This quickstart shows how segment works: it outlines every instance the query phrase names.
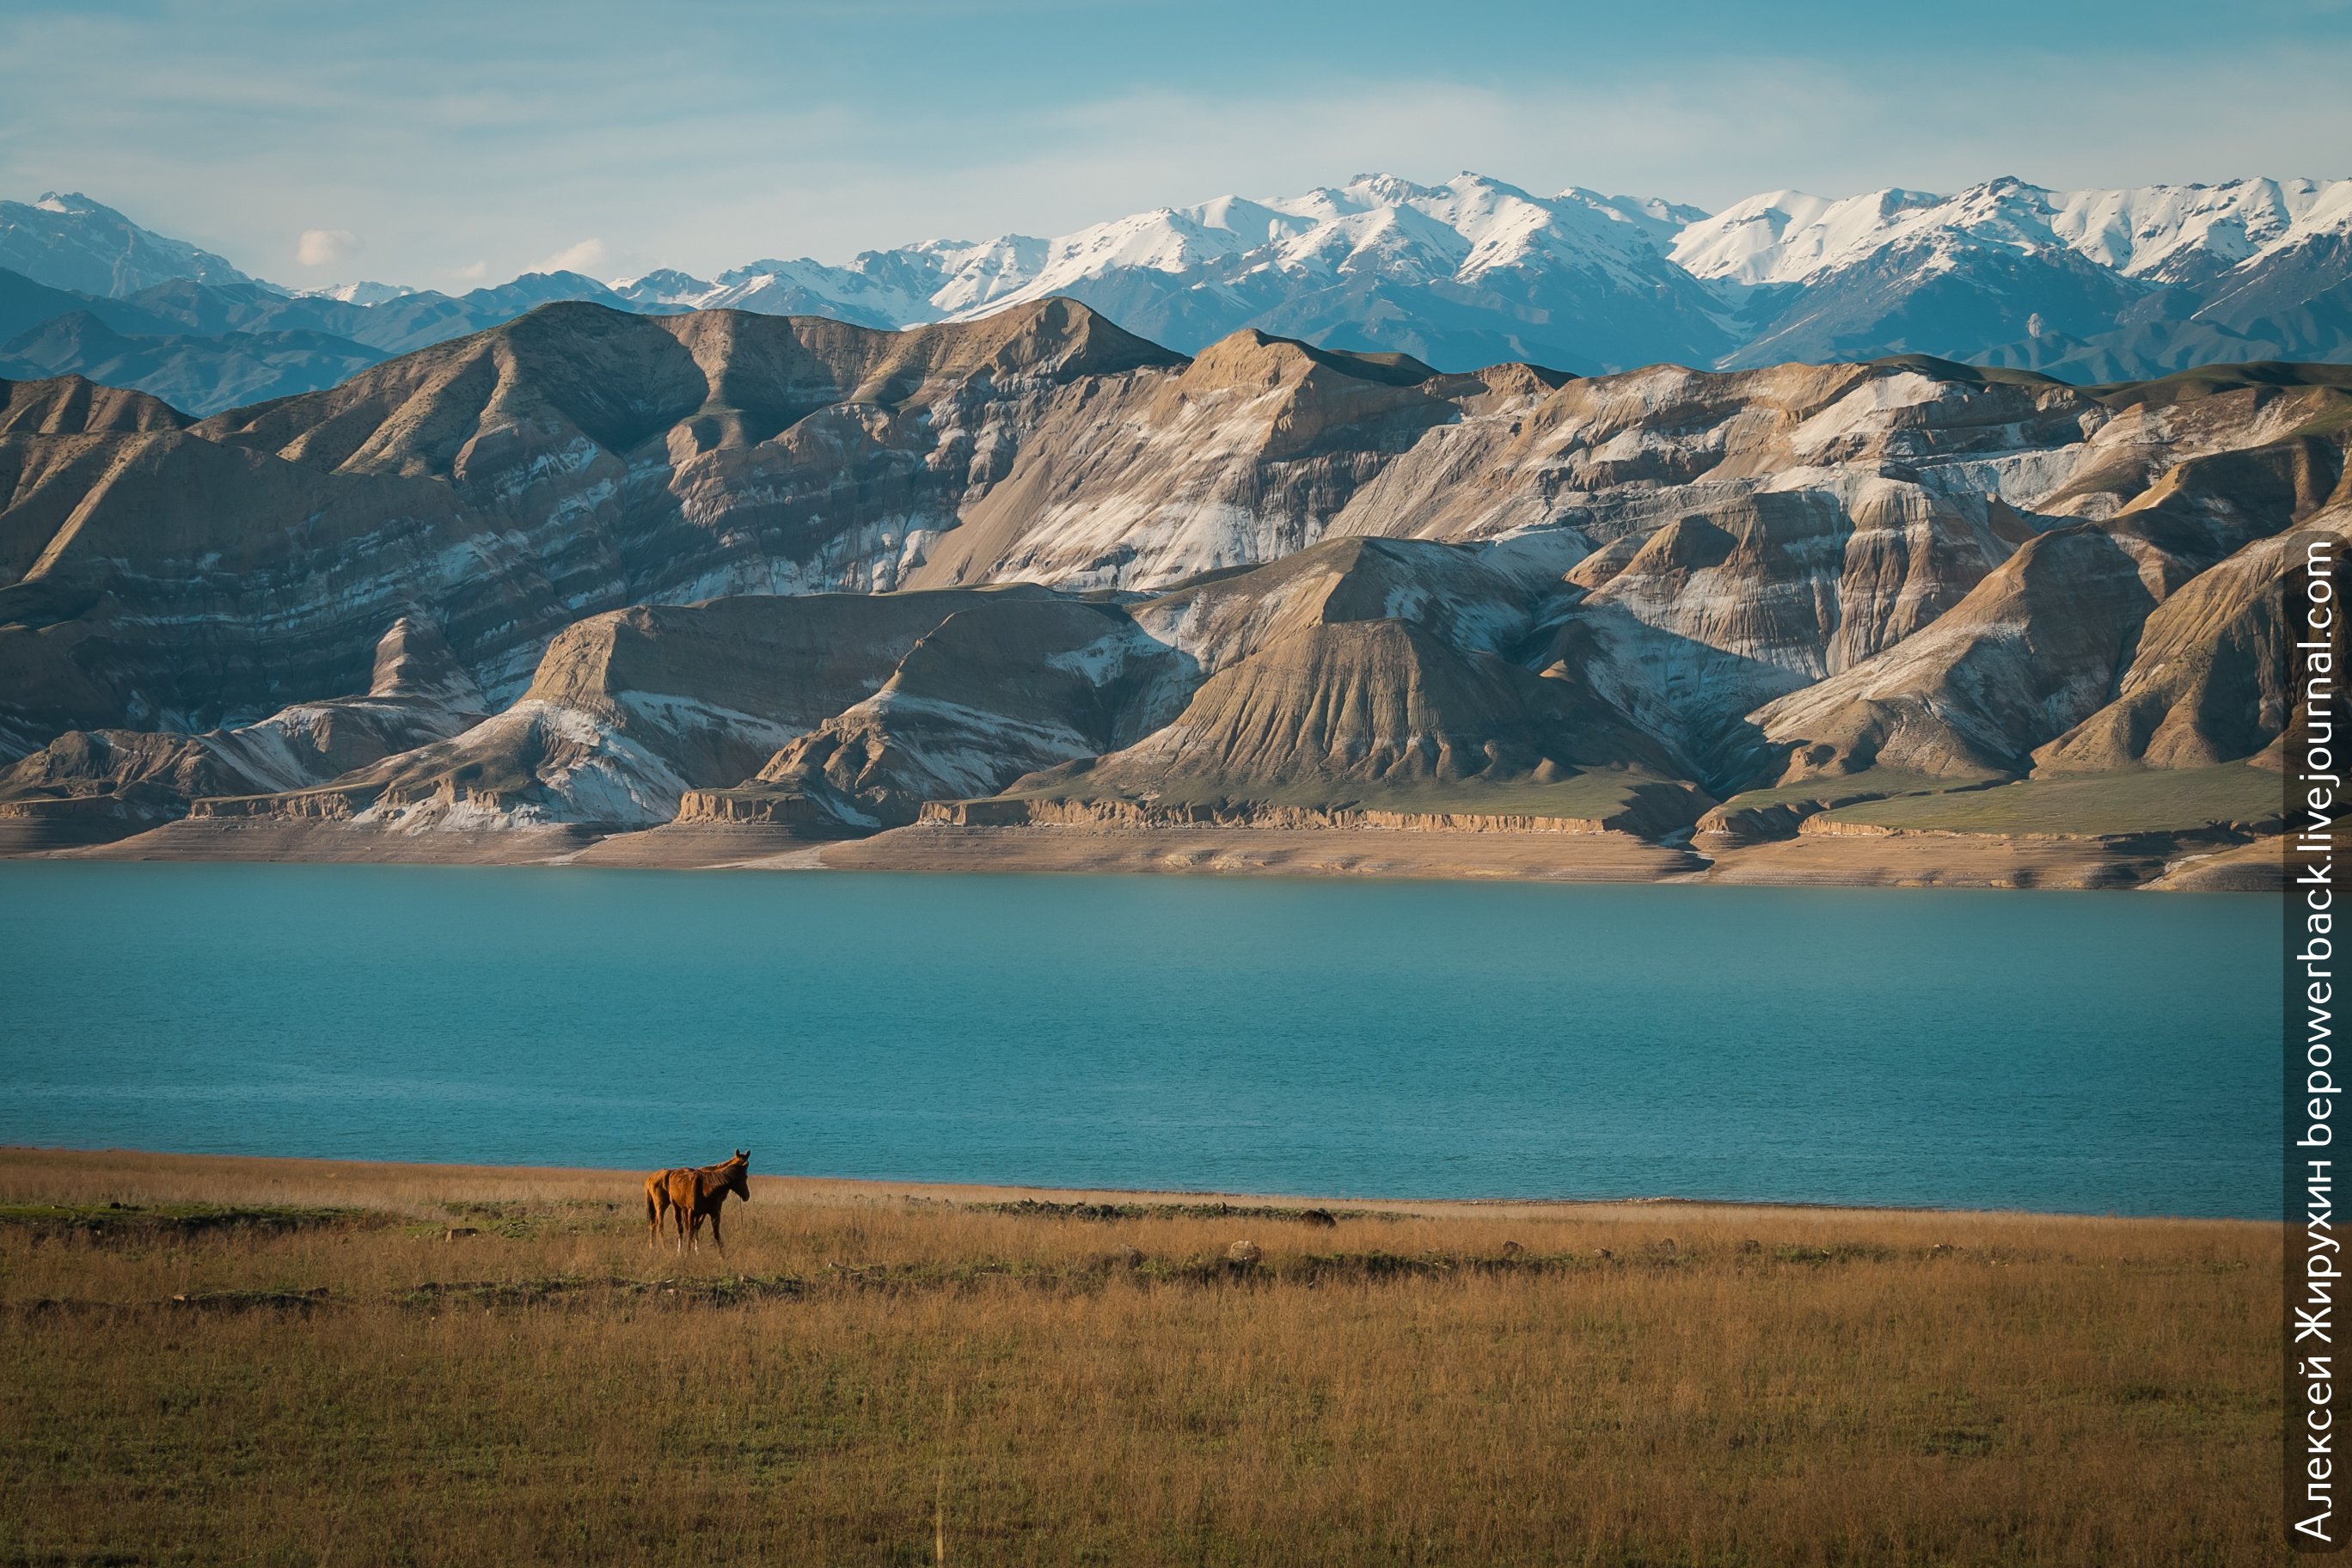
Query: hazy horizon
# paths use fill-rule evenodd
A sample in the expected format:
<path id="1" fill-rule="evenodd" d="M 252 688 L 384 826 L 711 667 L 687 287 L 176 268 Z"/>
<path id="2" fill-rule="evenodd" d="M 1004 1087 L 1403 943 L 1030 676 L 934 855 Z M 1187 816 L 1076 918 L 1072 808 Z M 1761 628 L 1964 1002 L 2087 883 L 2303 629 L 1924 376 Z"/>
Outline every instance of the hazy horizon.
<path id="1" fill-rule="evenodd" d="M 303 287 L 366 278 L 449 289 L 560 265 L 610 278 L 666 265 L 706 274 L 764 256 L 843 258 L 928 238 L 1058 233 L 1139 209 L 1295 192 L 1377 170 L 1436 184 L 1467 168 L 1544 195 L 1571 184 L 1709 207 L 1784 185 L 1833 197 L 1892 184 L 1950 191 L 2003 174 L 2062 187 L 2344 174 L 2352 110 L 2336 86 L 2352 62 L 2352 6 L 2336 0 L 2271 0 L 2241 7 L 2217 39 L 2206 9 L 2171 3 L 2137 7 L 2126 31 L 2091 10 L 1992 4 L 1956 24 L 1834 4 L 1643 11 L 1505 4 L 1436 23 L 1405 5 L 1019 3 L 712 4 L 649 33 L 619 6 L 462 8 L 446 0 L 324 16 L 282 0 L 201 7 L 159 0 L 36 1 L 0 22 L 0 195 L 76 189 L 264 277 Z"/>

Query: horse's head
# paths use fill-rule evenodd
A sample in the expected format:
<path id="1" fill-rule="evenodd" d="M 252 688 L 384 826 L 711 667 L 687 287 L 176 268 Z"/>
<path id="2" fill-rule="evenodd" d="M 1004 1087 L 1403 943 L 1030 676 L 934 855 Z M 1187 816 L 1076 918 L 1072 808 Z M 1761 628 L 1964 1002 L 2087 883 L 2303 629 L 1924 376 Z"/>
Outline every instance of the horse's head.
<path id="1" fill-rule="evenodd" d="M 749 1201 L 748 1173 L 749 1152 L 739 1149 L 729 1163 L 727 1186 L 743 1201 Z"/>

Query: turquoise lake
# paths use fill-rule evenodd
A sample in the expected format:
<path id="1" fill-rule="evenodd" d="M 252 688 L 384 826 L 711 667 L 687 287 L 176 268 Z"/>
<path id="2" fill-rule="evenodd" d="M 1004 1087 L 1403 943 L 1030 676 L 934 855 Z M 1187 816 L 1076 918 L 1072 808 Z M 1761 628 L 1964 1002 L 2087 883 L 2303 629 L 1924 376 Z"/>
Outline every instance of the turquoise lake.
<path id="1" fill-rule="evenodd" d="M 2273 897 L 1096 878 L 21 863 L 0 865 L 0 1143 L 635 1168 L 709 1160 L 747 1145 L 761 1173 L 1331 1195 L 1715 1198 L 2238 1216 L 2279 1213 L 2280 915 Z"/>

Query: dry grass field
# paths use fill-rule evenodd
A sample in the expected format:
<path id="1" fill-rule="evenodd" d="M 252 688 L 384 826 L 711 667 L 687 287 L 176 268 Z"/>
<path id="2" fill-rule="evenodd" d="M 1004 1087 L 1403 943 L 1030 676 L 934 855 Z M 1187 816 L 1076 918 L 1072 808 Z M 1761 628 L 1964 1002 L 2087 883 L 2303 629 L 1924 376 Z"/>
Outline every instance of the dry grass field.
<path id="1" fill-rule="evenodd" d="M 754 1180 L 755 1202 L 729 1211 L 727 1255 L 649 1249 L 634 1175 L 0 1150 L 0 1563 L 2166 1563 L 2277 1561 L 2276 1228 L 2269 1226 L 1672 1205 L 1334 1205 L 1325 1226 L 1284 1205 Z M 1241 1239 L 1264 1254 L 1246 1270 L 1223 1261 Z"/>

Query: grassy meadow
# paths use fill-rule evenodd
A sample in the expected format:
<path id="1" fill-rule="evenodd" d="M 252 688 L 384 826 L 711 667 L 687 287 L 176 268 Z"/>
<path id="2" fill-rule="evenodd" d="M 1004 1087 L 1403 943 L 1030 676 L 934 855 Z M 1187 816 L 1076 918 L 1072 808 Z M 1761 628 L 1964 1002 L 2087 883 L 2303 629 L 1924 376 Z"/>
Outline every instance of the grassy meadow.
<path id="1" fill-rule="evenodd" d="M 1992 787 L 1898 795 L 1829 812 L 1827 819 L 1907 829 L 2026 835 L 2097 836 L 2190 830 L 2219 823 L 2258 823 L 2280 817 L 2284 810 L 2284 779 L 2280 773 L 2246 763 L 2233 763 L 2199 769 L 2153 769 L 2031 778 Z"/>
<path id="2" fill-rule="evenodd" d="M 727 1254 L 649 1248 L 634 1174 L 0 1150 L 0 1563 L 2242 1563 L 2277 1560 L 2276 1227 L 2247 1224 L 1701 1206 L 1330 1205 L 1328 1225 L 1289 1202 L 1040 1194 L 764 1179 L 727 1216 Z"/>

